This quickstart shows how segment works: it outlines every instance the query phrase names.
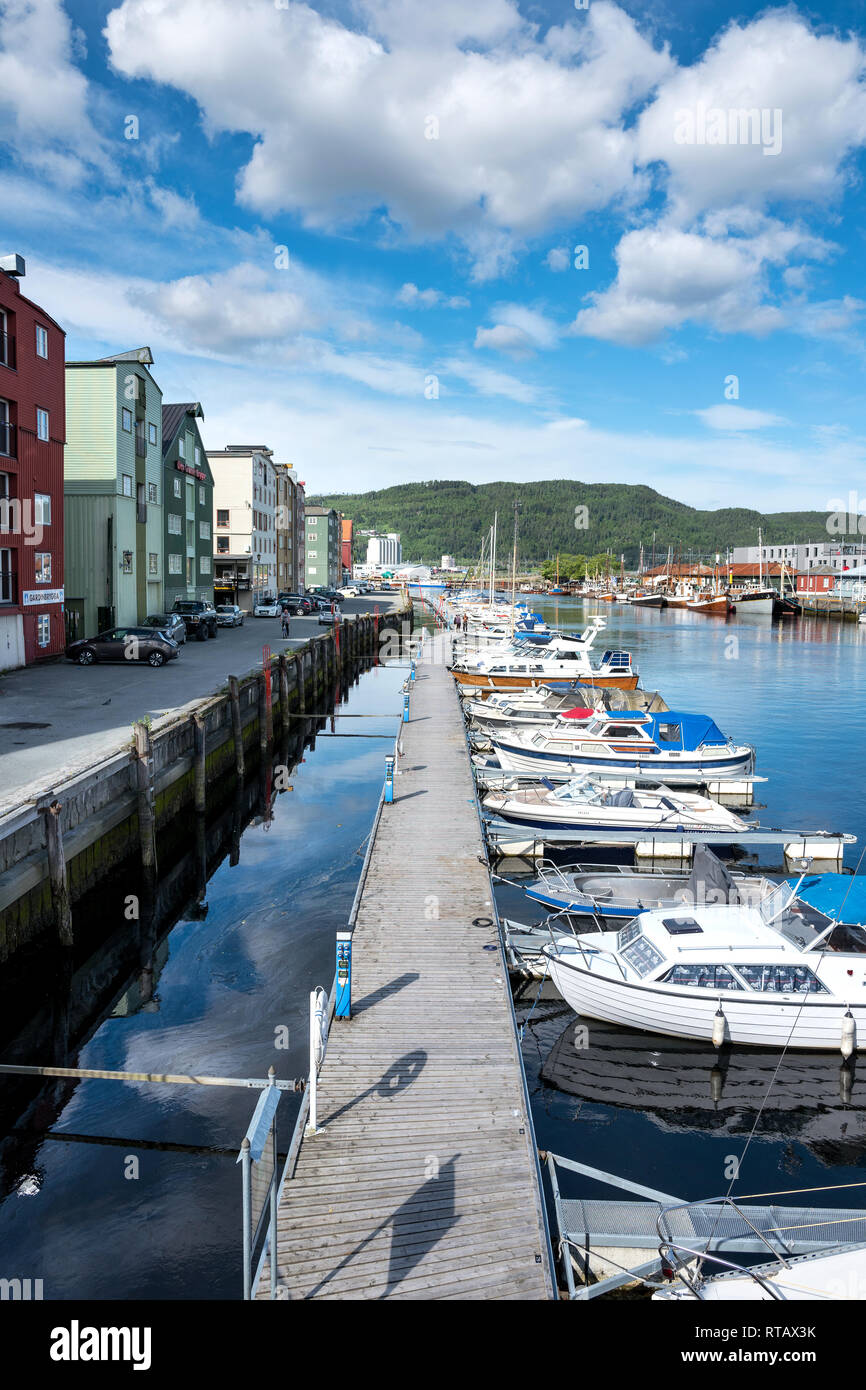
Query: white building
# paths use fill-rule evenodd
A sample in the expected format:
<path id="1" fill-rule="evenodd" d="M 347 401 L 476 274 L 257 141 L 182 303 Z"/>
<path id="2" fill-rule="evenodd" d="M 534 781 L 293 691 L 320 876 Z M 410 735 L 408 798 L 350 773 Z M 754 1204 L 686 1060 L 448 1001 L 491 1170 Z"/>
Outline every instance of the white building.
<path id="1" fill-rule="evenodd" d="M 387 567 L 399 565 L 402 559 L 402 550 L 399 533 L 389 533 L 385 535 L 374 535 L 369 539 L 367 549 L 367 564 L 376 567 Z"/>
<path id="2" fill-rule="evenodd" d="M 455 562 L 453 556 L 444 553 L 441 557 L 441 563 L 440 568 L 443 570 L 452 570 L 456 568 Z"/>
<path id="3" fill-rule="evenodd" d="M 764 544 L 760 546 L 734 547 L 730 553 L 730 561 L 735 564 L 741 563 L 756 564 L 760 562 L 784 563 L 787 569 L 800 573 L 815 569 L 830 569 L 840 573 L 864 557 L 864 542 L 829 540 L 825 541 L 781 544 Z"/>
<path id="4" fill-rule="evenodd" d="M 216 602 L 235 602 L 249 612 L 260 593 L 277 593 L 277 545 L 276 522 L 278 481 L 272 451 L 265 446 L 229 445 L 223 450 L 206 453 L 214 479 L 214 587 Z"/>

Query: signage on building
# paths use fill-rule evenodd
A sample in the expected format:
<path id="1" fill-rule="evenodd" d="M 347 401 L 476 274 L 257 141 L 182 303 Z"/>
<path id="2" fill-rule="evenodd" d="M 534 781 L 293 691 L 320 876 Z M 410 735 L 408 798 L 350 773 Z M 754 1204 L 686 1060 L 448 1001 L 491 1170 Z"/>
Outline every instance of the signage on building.
<path id="1" fill-rule="evenodd" d="M 64 588 L 57 589 L 25 590 L 22 593 L 22 606 L 29 606 L 49 604 L 62 604 L 64 600 Z"/>
<path id="2" fill-rule="evenodd" d="M 207 482 L 207 476 L 203 471 L 192 466 L 181 460 L 175 460 L 175 468 L 180 471 L 195 477 L 202 482 Z"/>

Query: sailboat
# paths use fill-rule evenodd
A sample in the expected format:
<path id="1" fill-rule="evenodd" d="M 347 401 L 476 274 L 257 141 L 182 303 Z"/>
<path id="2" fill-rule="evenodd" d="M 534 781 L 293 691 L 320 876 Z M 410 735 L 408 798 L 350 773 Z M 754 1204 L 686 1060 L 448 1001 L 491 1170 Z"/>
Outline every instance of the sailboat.
<path id="1" fill-rule="evenodd" d="M 556 560 L 556 575 L 554 584 L 551 589 L 551 594 L 558 595 L 563 595 L 567 592 L 564 587 L 560 585 L 559 574 L 559 553 L 557 553 Z"/>
<path id="2" fill-rule="evenodd" d="M 759 575 L 757 585 L 753 582 L 738 589 L 732 589 L 730 595 L 732 601 L 740 611 L 752 614 L 772 616 L 779 596 L 774 587 L 763 583 L 763 559 L 762 530 L 758 527 Z"/>

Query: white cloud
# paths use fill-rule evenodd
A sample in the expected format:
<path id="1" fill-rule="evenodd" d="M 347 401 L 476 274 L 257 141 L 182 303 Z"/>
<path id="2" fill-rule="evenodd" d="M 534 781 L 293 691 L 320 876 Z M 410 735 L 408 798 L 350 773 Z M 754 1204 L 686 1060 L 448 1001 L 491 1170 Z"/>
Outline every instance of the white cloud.
<path id="1" fill-rule="evenodd" d="M 815 33 L 793 9 L 776 10 L 748 23 L 733 22 L 693 66 L 670 73 L 638 122 L 638 158 L 643 162 L 665 161 L 671 203 L 687 218 L 707 209 L 741 202 L 763 207 L 773 200 L 822 201 L 836 196 L 846 181 L 846 157 L 866 140 L 866 53 L 857 37 L 840 38 L 830 33 Z M 781 149 L 776 155 L 765 155 L 760 144 L 680 144 L 675 135 L 683 112 L 697 113 L 699 106 L 704 110 L 781 112 Z"/>
<path id="2" fill-rule="evenodd" d="M 782 418 L 770 413 L 729 404 L 719 404 L 692 412 L 706 425 L 712 429 L 726 431 L 751 431 L 780 425 L 786 423 Z"/>
<path id="3" fill-rule="evenodd" d="M 575 34 L 573 55 L 563 61 L 522 22 L 513 4 L 488 0 L 479 5 L 377 2 L 362 6 L 369 27 L 387 38 L 388 46 L 290 0 L 284 10 L 257 0 L 126 0 L 107 17 L 106 32 L 113 65 L 128 77 L 150 78 L 189 93 L 200 105 L 208 131 L 246 131 L 256 139 L 252 156 L 239 177 L 239 200 L 260 213 L 294 212 L 311 228 L 362 220 L 384 205 L 391 220 L 415 237 L 459 235 L 475 258 L 477 279 L 508 271 L 514 246 L 559 219 L 635 197 L 647 187 L 633 165 L 634 134 L 624 128 L 626 113 L 672 70 L 671 60 L 640 35 L 632 19 L 608 0 L 595 0 Z M 438 138 L 428 140 L 430 116 L 438 122 Z M 436 42 L 421 42 L 434 29 Z"/>
<path id="4" fill-rule="evenodd" d="M 469 300 L 461 296 L 446 296 L 441 291 L 431 288 L 420 290 L 412 281 L 403 284 L 396 300 L 405 307 L 425 309 L 438 307 L 448 309 L 456 309 L 469 307 Z"/>
<path id="5" fill-rule="evenodd" d="M 554 347 L 558 340 L 558 329 L 554 322 L 540 313 L 518 304 L 506 304 L 495 307 L 491 315 L 496 321 L 492 328 L 478 327 L 474 344 L 475 348 L 491 348 L 519 358 L 531 355 L 538 349 L 548 349 Z"/>
<path id="6" fill-rule="evenodd" d="M 768 269 L 783 265 L 790 256 L 825 256 L 826 245 L 807 233 L 774 220 L 729 210 L 707 217 L 697 230 L 685 231 L 670 222 L 626 232 L 616 249 L 617 278 L 611 287 L 590 297 L 589 305 L 578 312 L 571 331 L 577 335 L 595 337 L 631 346 L 648 345 L 686 322 L 698 323 L 724 333 L 745 332 L 760 336 L 782 326 L 787 320 L 784 308 L 766 301 Z M 735 234 L 742 227 L 748 227 L 750 235 Z"/>
<path id="7" fill-rule="evenodd" d="M 570 254 L 567 248 L 559 247 L 555 247 L 548 252 L 545 262 L 550 270 L 558 273 L 567 270 L 571 263 Z"/>
<path id="8" fill-rule="evenodd" d="M 82 52 L 81 33 L 73 28 L 59 0 L 4 0 L 0 13 L 0 139 L 20 159 L 38 169 L 53 182 L 70 185 L 80 182 L 89 166 L 107 167 L 106 148 L 89 119 L 87 81 L 72 60 Z"/>
<path id="9" fill-rule="evenodd" d="M 521 404 L 532 404 L 538 399 L 539 393 L 535 387 L 512 376 L 487 367 L 475 361 L 461 358 L 452 358 L 443 363 L 437 370 L 440 374 L 443 387 L 447 390 L 449 374 L 466 381 L 475 391 L 484 396 L 501 396 Z"/>

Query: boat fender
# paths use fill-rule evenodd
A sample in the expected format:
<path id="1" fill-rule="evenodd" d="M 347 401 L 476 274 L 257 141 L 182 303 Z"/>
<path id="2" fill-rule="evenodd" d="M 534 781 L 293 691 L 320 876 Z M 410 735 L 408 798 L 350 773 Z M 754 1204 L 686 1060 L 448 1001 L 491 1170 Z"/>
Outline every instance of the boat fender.
<path id="1" fill-rule="evenodd" d="M 725 1040 L 727 1026 L 726 1019 L 722 1007 L 721 1000 L 719 1000 L 718 1008 L 714 1016 L 712 1034 L 712 1043 L 714 1047 L 719 1048 L 724 1044 Z"/>
<path id="2" fill-rule="evenodd" d="M 854 1051 L 856 1043 L 856 1034 L 855 1021 L 849 1007 L 843 1017 L 841 1033 L 841 1054 L 847 1060 Z"/>

